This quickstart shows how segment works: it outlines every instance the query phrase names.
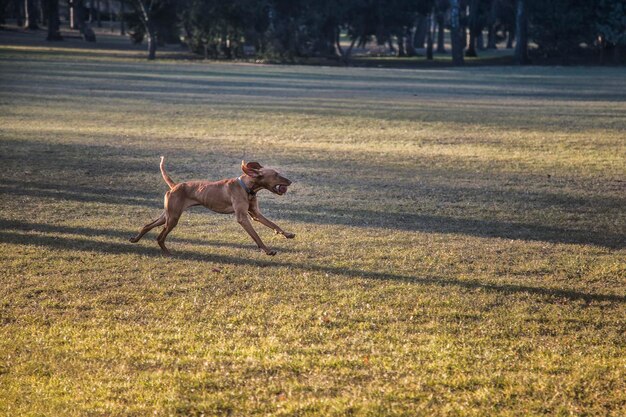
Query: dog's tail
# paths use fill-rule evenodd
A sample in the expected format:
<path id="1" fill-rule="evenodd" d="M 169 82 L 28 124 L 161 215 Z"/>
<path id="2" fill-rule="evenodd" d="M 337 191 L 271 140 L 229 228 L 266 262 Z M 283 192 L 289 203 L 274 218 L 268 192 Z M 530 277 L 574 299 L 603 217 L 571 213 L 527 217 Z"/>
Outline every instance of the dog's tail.
<path id="1" fill-rule="evenodd" d="M 163 178 L 170 188 L 171 190 L 175 185 L 176 187 L 176 184 L 166 172 L 164 166 L 164 160 L 165 160 L 164 156 L 161 156 L 160 165 L 160 170 Z"/>

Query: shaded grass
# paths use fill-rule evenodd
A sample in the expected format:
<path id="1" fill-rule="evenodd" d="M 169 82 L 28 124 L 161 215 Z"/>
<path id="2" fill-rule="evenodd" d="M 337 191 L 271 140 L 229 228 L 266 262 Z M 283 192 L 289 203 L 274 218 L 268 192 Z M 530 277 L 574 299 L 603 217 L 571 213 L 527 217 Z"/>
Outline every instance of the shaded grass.
<path id="1" fill-rule="evenodd" d="M 4 414 L 177 415 L 481 415 L 564 414 L 619 415 L 624 413 L 625 224 L 625 82 L 618 68 L 474 68 L 462 70 L 419 71 L 156 62 L 146 63 L 94 51 L 93 60 L 65 51 L 61 57 L 0 44 L 0 194 L 0 248 L 3 252 L 0 293 L 0 412 Z M 294 241 L 279 239 L 257 226 L 263 239 L 280 253 L 274 259 L 261 254 L 232 218 L 192 208 L 170 237 L 173 259 L 160 258 L 153 234 L 135 246 L 125 240 L 159 211 L 164 186 L 158 172 L 158 155 L 168 156 L 168 168 L 174 179 L 235 177 L 242 158 L 280 167 L 295 183 L 284 198 L 263 194 L 261 203 L 267 215 L 298 236 Z"/>

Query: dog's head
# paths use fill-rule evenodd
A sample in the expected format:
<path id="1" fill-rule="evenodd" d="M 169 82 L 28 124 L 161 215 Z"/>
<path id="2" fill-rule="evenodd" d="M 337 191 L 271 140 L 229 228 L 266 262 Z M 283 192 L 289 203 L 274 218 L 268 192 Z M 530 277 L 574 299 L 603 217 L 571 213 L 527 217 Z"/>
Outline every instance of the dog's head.
<path id="1" fill-rule="evenodd" d="M 254 180 L 255 184 L 272 192 L 279 195 L 283 195 L 287 192 L 287 188 L 292 182 L 273 169 L 263 167 L 257 162 L 248 162 L 242 161 L 241 167 L 243 172 Z"/>

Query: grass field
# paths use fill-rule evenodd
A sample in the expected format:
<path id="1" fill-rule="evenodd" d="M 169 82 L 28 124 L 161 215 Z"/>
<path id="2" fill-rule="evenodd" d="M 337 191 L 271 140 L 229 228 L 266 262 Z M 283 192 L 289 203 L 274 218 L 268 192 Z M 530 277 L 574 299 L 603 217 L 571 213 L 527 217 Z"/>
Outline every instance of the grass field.
<path id="1" fill-rule="evenodd" d="M 482 68 L 418 70 L 273 66 L 139 60 L 139 55 L 113 56 L 107 52 L 11 45 L 0 41 L 0 415 L 229 415 L 233 416 L 400 415 L 624 415 L 626 411 L 626 78 L 623 68 Z M 159 155 L 164 155 L 173 180 L 237 177 L 242 158 L 280 167 L 294 183 L 284 198 L 265 193 L 260 200 L 267 216 L 298 236 L 293 240 L 280 239 L 258 224 L 254 226 L 277 256 L 269 257 L 260 252 L 233 218 L 194 208 L 184 215 L 168 241 L 174 257 L 162 258 L 152 232 L 136 246 L 126 240 L 160 211 L 165 187 L 158 170 Z"/>

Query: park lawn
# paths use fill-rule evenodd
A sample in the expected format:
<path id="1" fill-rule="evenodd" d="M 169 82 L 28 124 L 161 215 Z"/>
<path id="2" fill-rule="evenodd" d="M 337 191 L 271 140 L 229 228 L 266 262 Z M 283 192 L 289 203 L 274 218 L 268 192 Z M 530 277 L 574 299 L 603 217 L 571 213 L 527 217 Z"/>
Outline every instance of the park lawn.
<path id="1" fill-rule="evenodd" d="M 527 68 L 497 67 L 419 70 L 277 66 L 171 61 L 144 62 L 136 57 L 59 47 L 53 51 L 0 42 L 0 415 L 277 415 L 624 415 L 626 411 L 626 144 L 626 79 L 622 68 Z M 242 158 L 280 167 L 294 183 L 283 198 L 264 192 L 259 199 L 267 216 L 298 236 L 293 240 L 280 239 L 258 224 L 254 226 L 278 256 L 265 256 L 231 217 L 196 208 L 186 212 L 168 240 L 173 258 L 160 257 L 154 231 L 135 246 L 126 240 L 160 211 L 165 186 L 157 168 L 162 154 L 173 180 L 237 177 Z"/>

